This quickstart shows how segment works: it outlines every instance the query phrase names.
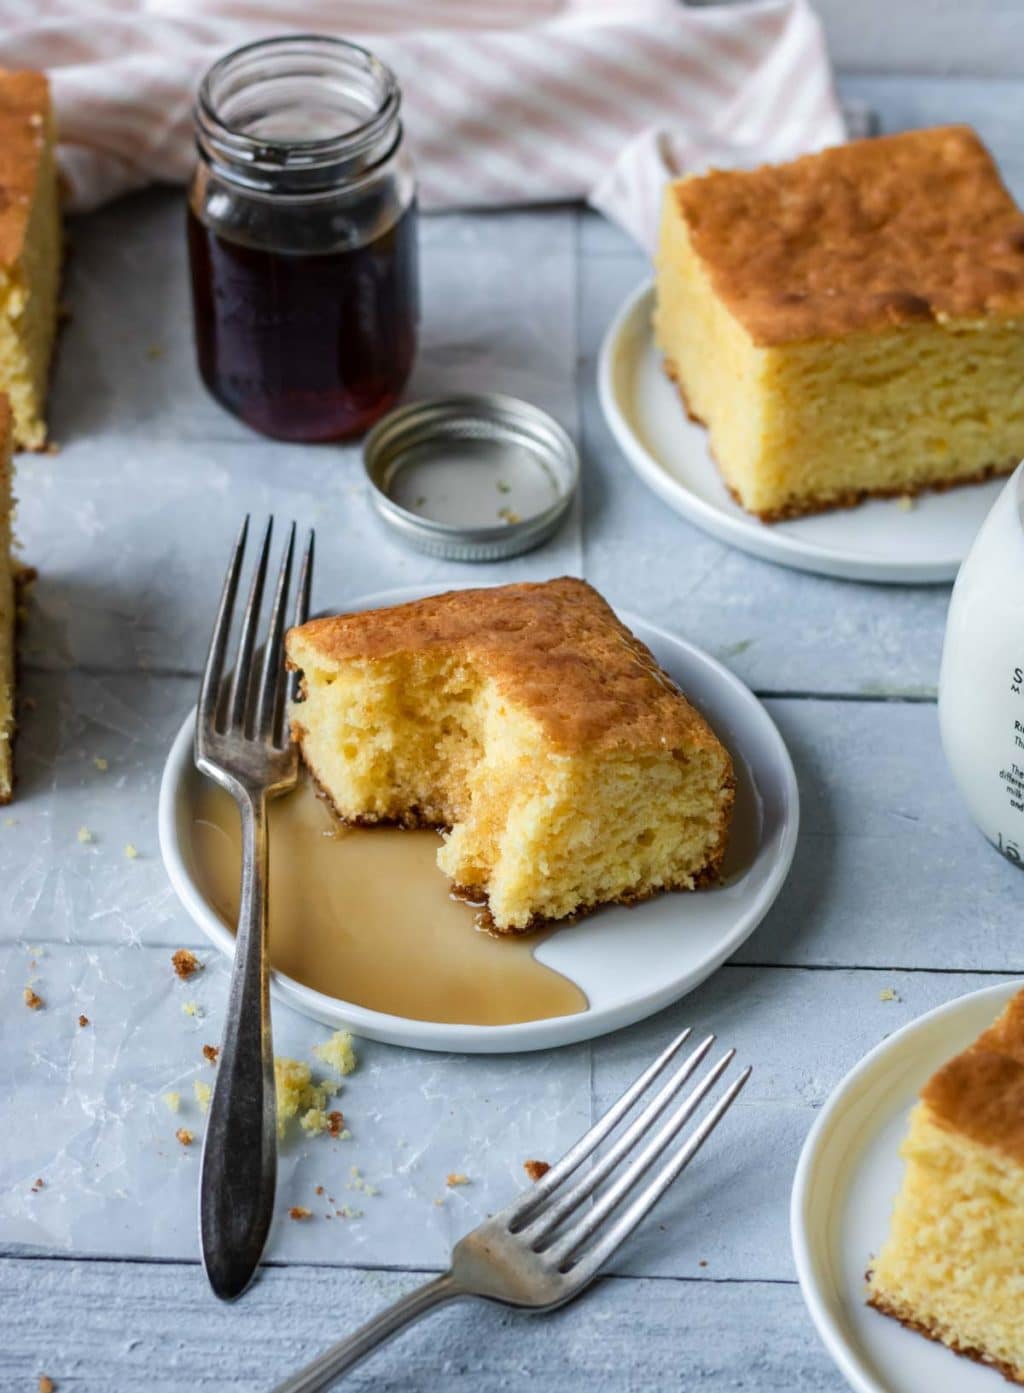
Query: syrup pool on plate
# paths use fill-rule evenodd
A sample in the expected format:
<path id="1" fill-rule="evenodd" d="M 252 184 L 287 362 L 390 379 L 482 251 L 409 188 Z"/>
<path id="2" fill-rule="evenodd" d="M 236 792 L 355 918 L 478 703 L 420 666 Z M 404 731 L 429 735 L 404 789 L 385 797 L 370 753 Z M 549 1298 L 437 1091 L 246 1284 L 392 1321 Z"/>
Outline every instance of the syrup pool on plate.
<path id="1" fill-rule="evenodd" d="M 427 830 L 345 828 L 304 780 L 294 792 L 269 803 L 269 942 L 272 967 L 318 992 L 376 1011 L 412 1019 L 479 1025 L 503 1025 L 578 1013 L 587 1009 L 586 996 L 572 981 L 537 962 L 533 952 L 554 930 L 515 936 L 492 935 L 478 928 L 474 908 L 450 896 L 447 880 L 435 863 L 440 834 Z M 237 922 L 241 858 L 239 817 L 230 795 L 205 780 L 194 802 L 190 833 L 195 879 L 213 908 L 231 929 Z"/>

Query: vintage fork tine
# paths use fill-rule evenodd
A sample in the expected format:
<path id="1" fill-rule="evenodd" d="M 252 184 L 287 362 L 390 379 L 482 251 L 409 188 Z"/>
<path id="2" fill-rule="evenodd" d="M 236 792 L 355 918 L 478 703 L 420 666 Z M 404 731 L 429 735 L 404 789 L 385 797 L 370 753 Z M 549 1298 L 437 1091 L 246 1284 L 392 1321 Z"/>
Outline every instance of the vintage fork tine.
<path id="1" fill-rule="evenodd" d="M 305 623 L 308 618 L 311 598 L 311 583 L 315 546 L 315 531 L 310 529 L 307 543 L 300 570 L 293 625 L 297 627 Z M 290 686 L 290 696 L 293 701 L 298 699 L 300 674 L 296 672 L 292 674 Z M 279 719 L 279 728 L 275 733 L 275 741 L 279 744 L 283 730 L 283 707 Z"/>
<path id="2" fill-rule="evenodd" d="M 273 737 L 280 694 L 285 685 L 282 647 L 285 624 L 285 608 L 288 600 L 296 530 L 296 524 L 292 522 L 279 573 L 264 650 L 253 731 L 257 737 L 268 738 Z"/>
<path id="3" fill-rule="evenodd" d="M 536 1247 L 602 1183 L 619 1162 L 650 1129 L 702 1062 L 716 1039 L 712 1033 L 689 1055 L 658 1092 L 634 1119 L 626 1130 L 591 1169 L 566 1191 L 557 1194 L 550 1205 L 542 1208 L 526 1227 L 518 1231 L 520 1237 Z"/>
<path id="4" fill-rule="evenodd" d="M 267 567 L 273 523 L 272 516 L 268 520 L 258 561 L 252 580 L 245 611 L 228 701 L 227 716 L 227 728 L 243 730 L 247 711 L 253 653 Z"/>
<path id="5" fill-rule="evenodd" d="M 747 1066 L 681 1148 L 670 1157 L 593 1247 L 585 1250 L 570 1270 L 584 1282 L 588 1281 L 612 1255 L 645 1217 L 694 1157 L 717 1126 L 746 1084 L 752 1069 Z"/>
<path id="6" fill-rule="evenodd" d="M 310 602 L 312 570 L 314 560 L 315 540 L 315 530 L 310 529 L 300 571 L 295 610 L 294 623 L 297 626 L 304 624 L 308 618 Z"/>
<path id="7" fill-rule="evenodd" d="M 529 1220 L 525 1217 L 540 1207 L 563 1180 L 573 1173 L 611 1131 L 670 1062 L 691 1036 L 693 1027 L 686 1027 L 624 1092 L 608 1110 L 533 1187 L 532 1191 L 522 1195 L 510 1205 L 506 1213 L 511 1231 L 518 1232 Z"/>
<path id="8" fill-rule="evenodd" d="M 199 699 L 197 731 L 212 726 L 216 718 L 225 656 L 231 625 L 240 574 L 246 548 L 249 520 L 248 514 L 242 523 L 225 579 L 209 648 Z"/>
<path id="9" fill-rule="evenodd" d="M 559 1266 L 591 1236 L 611 1212 L 618 1206 L 674 1139 L 735 1056 L 735 1050 L 730 1050 L 717 1063 L 656 1131 L 629 1164 L 581 1219 L 542 1252 L 549 1261 Z"/>

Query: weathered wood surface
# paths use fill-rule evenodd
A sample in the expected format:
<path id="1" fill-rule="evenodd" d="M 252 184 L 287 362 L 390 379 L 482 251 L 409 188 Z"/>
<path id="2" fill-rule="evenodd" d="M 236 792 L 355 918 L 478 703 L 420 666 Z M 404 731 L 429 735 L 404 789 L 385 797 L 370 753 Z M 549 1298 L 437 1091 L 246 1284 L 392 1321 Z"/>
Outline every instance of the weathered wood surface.
<path id="1" fill-rule="evenodd" d="M 803 1335 L 804 1318 L 797 1288 L 790 1284 L 608 1280 L 576 1304 L 541 1320 L 474 1304 L 443 1310 L 412 1330 L 349 1377 L 344 1386 L 380 1390 L 451 1390 L 478 1393 L 534 1387 L 578 1393 L 600 1389 L 626 1393 L 701 1388 L 779 1393 L 830 1393 L 843 1387 L 823 1349 Z M 247 1390 L 268 1388 L 329 1342 L 423 1279 L 424 1275 L 297 1267 L 266 1270 L 245 1300 L 227 1309 L 213 1304 L 196 1265 L 32 1261 L 0 1264 L 0 1308 L 31 1307 L 32 1317 L 12 1328 L 0 1352 L 0 1388 L 6 1393 L 34 1390 L 37 1373 L 48 1373 L 62 1389 L 82 1393 L 143 1388 L 159 1393 L 190 1389 Z"/>

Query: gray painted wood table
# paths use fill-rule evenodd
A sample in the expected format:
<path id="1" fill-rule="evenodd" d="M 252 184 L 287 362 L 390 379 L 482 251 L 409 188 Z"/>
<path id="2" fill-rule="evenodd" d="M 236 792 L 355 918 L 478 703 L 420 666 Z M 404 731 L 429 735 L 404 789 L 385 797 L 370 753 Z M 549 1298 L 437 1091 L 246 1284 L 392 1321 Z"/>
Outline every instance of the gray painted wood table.
<path id="1" fill-rule="evenodd" d="M 1024 968 L 1015 930 L 1020 877 L 982 844 L 955 795 L 938 746 L 934 694 L 948 588 L 863 586 L 789 572 L 728 549 L 672 515 L 631 475 L 602 424 L 593 379 L 603 327 L 646 268 L 641 256 L 597 217 L 575 209 L 432 218 L 424 224 L 425 335 L 414 391 L 499 387 L 547 405 L 578 437 L 585 465 L 577 514 L 543 551 L 485 572 L 488 579 L 582 573 L 613 601 L 681 632 L 723 659 L 764 698 L 790 746 L 800 778 L 804 823 L 794 868 L 777 906 L 735 959 L 679 1005 L 620 1035 L 545 1055 L 493 1059 L 427 1056 L 367 1043 L 341 1098 L 352 1140 L 290 1140 L 283 1152 L 278 1214 L 262 1279 L 241 1303 L 224 1309 L 209 1296 L 196 1256 L 197 1149 L 178 1146 L 175 1127 L 203 1128 L 192 1082 L 210 1077 L 200 1045 L 218 1039 L 228 973 L 173 900 L 157 854 L 154 802 L 164 753 L 193 696 L 225 549 L 243 511 L 273 511 L 317 526 L 322 545 L 316 600 L 322 606 L 406 582 L 467 580 L 467 569 L 412 557 L 383 535 L 366 507 L 355 450 L 291 447 L 256 439 L 204 397 L 194 374 L 187 317 L 181 194 L 160 190 L 72 223 L 68 294 L 74 313 L 61 342 L 52 417 L 62 453 L 19 460 L 20 529 L 26 560 L 40 568 L 24 633 L 18 799 L 0 826 L 0 1390 L 28 1390 L 43 1371 L 63 1390 L 262 1389 L 443 1263 L 451 1241 L 523 1184 L 522 1160 L 555 1157 L 681 1023 L 715 1029 L 757 1067 L 729 1125 L 586 1299 L 543 1321 L 467 1305 L 432 1318 L 351 1377 L 352 1386 L 431 1389 L 836 1389 L 840 1382 L 806 1318 L 789 1254 L 787 1206 L 796 1155 L 818 1108 L 841 1075 L 881 1037 L 933 1005 Z M 1024 195 L 1021 83 L 856 77 L 843 90 L 873 105 L 888 129 L 960 118 L 975 121 Z M 277 1006 L 278 1049 L 305 1057 L 324 1030 Z M 192 984 L 174 979 L 169 953 L 187 944 L 207 965 Z M 31 980 L 46 1006 L 28 1013 L 21 994 Z M 183 1096 L 177 1118 L 160 1099 L 171 1089 Z M 285 1217 L 290 1204 L 314 1210 L 302 1224 Z M 470 1185 L 446 1189 L 448 1171 L 466 1172 Z"/>

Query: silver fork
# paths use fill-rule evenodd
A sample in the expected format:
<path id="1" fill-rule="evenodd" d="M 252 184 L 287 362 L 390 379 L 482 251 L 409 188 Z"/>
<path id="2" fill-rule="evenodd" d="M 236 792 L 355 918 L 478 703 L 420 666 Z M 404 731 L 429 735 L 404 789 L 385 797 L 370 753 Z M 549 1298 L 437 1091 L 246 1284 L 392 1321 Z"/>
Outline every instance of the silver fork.
<path id="1" fill-rule="evenodd" d="M 571 1300 L 593 1281 L 602 1267 L 693 1158 L 742 1090 L 752 1071 L 746 1068 L 680 1145 L 644 1180 L 728 1067 L 736 1052 L 730 1049 L 657 1127 L 658 1121 L 709 1053 L 715 1037 L 711 1034 L 677 1066 L 603 1154 L 595 1152 L 666 1069 L 692 1034 L 685 1029 L 625 1092 L 606 1114 L 531 1188 L 500 1213 L 481 1224 L 454 1246 L 450 1270 L 409 1294 L 276 1388 L 273 1393 L 318 1393 L 402 1329 L 447 1302 L 474 1297 L 539 1312 L 551 1310 Z M 566 1181 L 592 1156 L 594 1165 L 569 1186 Z M 566 1221 L 594 1195 L 594 1203 L 572 1222 Z"/>
<path id="2" fill-rule="evenodd" d="M 227 650 L 249 527 L 248 516 L 241 528 L 225 580 L 203 678 L 196 718 L 194 753 L 196 766 L 230 793 L 240 807 L 242 833 L 241 896 L 226 1021 L 202 1154 L 200 1189 L 200 1232 L 203 1263 L 213 1291 L 224 1300 L 239 1296 L 251 1280 L 263 1250 L 272 1217 L 276 1179 L 277 1142 L 267 943 L 267 801 L 295 787 L 299 761 L 286 724 L 287 678 L 282 657 L 295 539 L 295 524 L 291 526 L 276 586 L 261 664 L 254 660 L 273 524 L 269 518 L 246 604 L 233 670 L 226 667 Z M 311 531 L 301 568 L 295 610 L 295 624 L 303 623 L 308 613 L 313 557 L 313 535 Z"/>

